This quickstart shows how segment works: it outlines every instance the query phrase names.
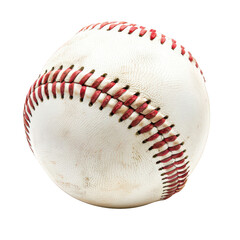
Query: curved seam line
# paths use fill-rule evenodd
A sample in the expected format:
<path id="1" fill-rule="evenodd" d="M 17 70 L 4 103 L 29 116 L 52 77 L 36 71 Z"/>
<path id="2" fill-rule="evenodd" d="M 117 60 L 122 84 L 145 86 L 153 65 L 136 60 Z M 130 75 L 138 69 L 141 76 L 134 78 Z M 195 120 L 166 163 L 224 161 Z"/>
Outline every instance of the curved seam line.
<path id="1" fill-rule="evenodd" d="M 188 53 L 188 59 L 190 63 L 195 62 L 195 67 L 197 70 L 198 68 L 200 73 L 203 78 L 204 82 L 206 82 L 205 78 L 202 71 L 199 66 L 196 60 L 189 51 L 186 51 L 184 47 L 176 42 L 176 40 L 167 37 L 163 34 L 159 33 L 157 33 L 157 31 L 153 29 L 146 29 L 145 27 L 137 26 L 137 24 L 132 24 L 125 22 L 124 23 L 120 22 L 105 22 L 107 23 L 102 23 L 92 24 L 88 26 L 83 27 L 78 33 L 85 31 L 98 30 L 112 31 L 114 28 L 118 26 L 119 27 L 118 32 L 126 32 L 127 27 L 131 27 L 128 32 L 129 36 L 137 30 L 141 30 L 140 31 L 138 35 L 139 37 L 143 37 L 146 33 L 150 33 L 150 41 L 152 41 L 156 38 L 158 37 L 161 41 L 160 40 L 161 45 L 165 45 L 164 44 L 167 40 L 172 42 L 171 47 L 172 50 L 175 50 L 179 44 L 180 46 L 181 50 L 181 55 L 184 56 Z M 140 35 L 140 34 L 142 30 L 143 30 L 147 31 L 142 35 Z M 127 26 L 122 30 L 121 31 L 121 26 Z M 99 28 L 95 28 L 100 24 Z M 109 25 L 109 29 L 105 27 Z M 110 26 L 115 25 L 112 27 Z"/>
<path id="2" fill-rule="evenodd" d="M 29 107 L 27 103 L 30 98 L 32 102 L 32 100 L 30 97 L 37 89 L 41 88 L 41 95 L 43 98 L 42 90 L 42 86 L 50 85 L 51 83 L 51 89 L 52 91 L 52 86 L 54 83 L 67 84 L 76 84 L 83 87 L 94 89 L 97 91 L 100 91 L 99 97 L 103 93 L 101 89 L 91 87 L 84 84 L 81 84 L 77 82 L 68 82 L 63 79 L 63 81 L 56 81 L 56 79 L 52 82 L 42 82 L 46 74 L 44 74 L 36 81 L 30 89 L 31 90 L 27 96 L 26 103 L 24 104 L 28 107 Z M 158 133 L 158 129 L 151 120 L 152 119 L 146 119 L 144 114 L 138 113 L 136 111 L 136 109 L 132 108 L 130 103 L 130 105 L 129 106 L 125 106 L 129 109 L 133 109 L 133 111 L 142 116 L 149 122 L 153 125 L 153 128 L 157 128 L 156 129 Z M 179 176 L 179 172 L 176 165 L 175 165 L 177 161 L 176 162 L 173 158 L 173 163 L 168 164 L 170 165 L 173 164 L 174 169 L 170 171 L 175 171 L 172 173 L 177 173 L 179 179 L 182 176 Z M 124 102 L 121 100 L 119 100 L 119 96 L 116 100 L 124 105 Z M 181 182 L 178 181 L 180 180 L 177 180 L 177 190 L 180 183 L 180 186 L 181 188 Z M 183 162 L 185 163 L 182 166 L 185 164 L 184 171 L 187 170 L 187 163 Z M 164 139 L 161 140 L 163 140 L 167 139 L 162 135 L 164 134 L 158 134 Z M 114 97 L 106 92 L 106 95 L 111 97 L 111 99 Z M 169 151 L 172 157 L 173 154 L 174 155 L 173 151 Z M 69 92 L 66 88 L 64 85 L 64 91 Z M 44 101 L 39 98 L 38 93 L 35 95 L 37 95 L 40 101 Z M 168 171 L 164 169 L 161 169 L 167 171 L 163 174 L 165 175 Z M 28 141 L 30 145 L 30 138 L 28 135 L 29 140 Z M 169 149 L 169 145 L 167 141 L 166 143 Z M 163 178 L 162 179 L 163 187 L 164 185 Z M 37 82 L 41 79 L 41 83 Z M 46 96 L 48 100 L 50 96 Z M 163 191 L 162 195 L 164 195 L 164 188 Z M 25 110 L 26 114 L 29 112 Z M 168 166 L 169 165 L 164 165 L 164 167 Z M 165 190 L 171 190 L 172 188 L 168 189 Z M 60 92 L 56 94 L 60 95 Z M 37 106 L 34 106 L 33 110 L 35 110 L 34 108 Z M 180 157 L 175 158 L 178 160 L 179 158 Z M 170 126 L 169 124 L 166 125 Z M 187 176 L 186 178 L 183 179 L 187 179 Z M 168 187 L 169 186 L 164 186 L 166 187 Z M 30 128 L 30 127 L 31 126 L 27 127 Z M 159 171 L 161 171 L 160 168 Z M 176 141 L 175 139 L 174 142 Z M 30 147 L 32 150 L 31 146 Z"/>

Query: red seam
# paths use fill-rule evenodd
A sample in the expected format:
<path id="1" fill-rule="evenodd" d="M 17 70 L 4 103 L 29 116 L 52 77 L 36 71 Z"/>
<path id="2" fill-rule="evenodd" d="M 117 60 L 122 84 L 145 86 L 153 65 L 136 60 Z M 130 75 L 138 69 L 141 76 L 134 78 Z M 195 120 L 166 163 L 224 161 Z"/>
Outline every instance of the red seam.
<path id="1" fill-rule="evenodd" d="M 96 89 L 91 98 L 89 105 L 93 105 L 97 100 L 101 93 L 107 94 L 102 103 L 100 109 L 104 108 L 112 98 L 119 101 L 113 106 L 110 115 L 113 115 L 124 105 L 130 108 L 121 116 L 120 121 L 123 121 L 129 118 L 133 112 L 140 113 L 134 120 L 132 120 L 129 127 L 135 127 L 145 118 L 150 121 L 158 114 L 159 108 L 155 109 L 145 115 L 141 113 L 148 107 L 150 101 L 147 101 L 136 109 L 131 108 L 131 104 L 138 98 L 139 93 L 134 94 L 128 98 L 125 102 L 118 100 L 127 90 L 126 88 L 122 88 L 119 90 L 112 96 L 106 93 L 116 84 L 116 81 L 109 82 L 102 90 L 97 88 L 104 79 L 106 75 L 103 75 L 96 79 L 90 87 Z M 174 151 L 180 150 L 182 144 L 178 144 L 173 146 L 168 146 L 168 148 L 154 155 L 154 157 L 164 156 L 170 153 L 172 155 L 155 163 L 159 164 L 160 163 L 165 164 L 169 162 L 169 164 L 163 166 L 159 169 L 160 171 L 164 170 L 163 176 L 164 176 L 163 180 L 165 180 L 163 184 L 171 190 L 166 189 L 162 197 L 164 199 L 181 190 L 183 183 L 188 175 L 188 168 L 187 166 L 188 162 L 185 162 L 186 158 L 180 159 L 184 154 L 185 150 L 179 152 L 174 154 Z M 51 83 L 51 91 L 55 99 L 57 97 L 56 88 L 57 83 L 56 79 L 58 75 L 62 70 L 60 67 L 52 76 L 53 80 L 49 78 L 50 74 L 48 73 L 44 74 L 35 82 L 28 92 L 25 103 L 24 114 L 24 125 L 27 138 L 30 147 L 32 151 L 31 143 L 29 135 L 30 120 L 29 116 L 33 116 L 30 107 L 35 111 L 33 100 L 37 105 L 38 103 L 35 92 L 36 90 L 38 97 L 42 102 L 44 99 L 42 93 L 42 88 L 46 97 L 49 98 L 49 94 L 48 90 L 49 82 Z M 88 79 L 93 75 L 94 71 L 90 72 L 83 76 L 79 82 L 73 82 L 81 71 L 81 69 L 72 73 L 68 82 L 65 81 L 66 77 L 72 69 L 71 67 L 63 71 L 59 80 L 61 97 L 64 98 L 65 88 L 65 84 L 69 82 L 68 90 L 70 98 L 73 98 L 74 88 L 75 83 L 81 85 L 80 94 L 80 100 L 83 101 L 87 87 L 85 84 Z M 168 126 L 160 130 L 143 141 L 143 143 L 155 140 L 161 135 L 164 139 L 155 143 L 149 149 L 160 148 L 169 142 L 174 142 L 179 135 L 173 135 L 169 137 L 165 137 L 162 135 L 170 132 L 173 126 Z M 138 134 L 143 134 L 150 131 L 154 128 L 161 126 L 166 121 L 167 117 L 161 119 L 155 123 L 151 123 L 141 128 L 138 132 Z M 171 159 L 175 162 L 170 163 Z M 175 181 L 176 179 L 176 183 L 172 183 Z"/>
<path id="2" fill-rule="evenodd" d="M 156 32 L 151 32 L 150 39 L 150 40 L 154 40 L 157 36 Z"/>
<path id="3" fill-rule="evenodd" d="M 128 33 L 131 34 L 139 28 L 134 26 L 130 28 Z"/>
<path id="4" fill-rule="evenodd" d="M 73 98 L 74 84 L 75 83 L 70 83 L 69 86 L 68 90 L 69 94 L 69 97 L 72 98 Z"/>
<path id="5" fill-rule="evenodd" d="M 61 82 L 60 86 L 60 90 L 61 98 L 64 98 L 65 84 L 65 82 Z"/>
<path id="6" fill-rule="evenodd" d="M 81 74 L 81 70 L 78 70 L 74 72 L 71 76 L 69 80 L 70 83 L 74 82 L 74 81 L 78 75 L 80 72 Z"/>
<path id="7" fill-rule="evenodd" d="M 65 70 L 62 74 L 59 81 L 61 82 L 65 81 L 65 79 L 68 74 L 68 73 L 73 69 L 69 68 Z"/>
<path id="8" fill-rule="evenodd" d="M 148 120 L 153 118 L 157 115 L 158 111 L 159 110 L 154 110 L 152 111 L 146 115 L 145 116 L 146 120 L 147 118 Z"/>
<path id="9" fill-rule="evenodd" d="M 102 77 L 97 78 L 92 85 L 93 88 L 97 88 L 105 78 L 105 76 L 100 76 Z"/>
<path id="10" fill-rule="evenodd" d="M 127 29 L 127 25 L 124 25 L 124 24 L 120 26 L 119 31 L 120 32 L 124 30 L 126 27 Z"/>
<path id="11" fill-rule="evenodd" d="M 84 85 L 87 80 L 91 77 L 93 73 L 89 72 L 91 73 L 86 74 L 80 81 L 79 83 L 80 85 Z"/>
<path id="12" fill-rule="evenodd" d="M 133 109 L 129 108 L 122 116 L 120 119 L 120 121 L 123 121 L 129 118 L 134 111 Z"/>
<path id="13" fill-rule="evenodd" d="M 50 75 L 52 71 L 49 71 L 45 76 L 43 82 L 44 84 L 48 82 L 49 75 Z"/>
<path id="14" fill-rule="evenodd" d="M 136 100 L 138 96 L 137 95 L 133 95 L 127 99 L 124 103 L 125 106 L 129 106 L 130 105 Z"/>
<path id="15" fill-rule="evenodd" d="M 95 103 L 101 92 L 100 90 L 96 90 L 92 96 L 90 101 L 90 105 L 93 105 Z"/>
<path id="16" fill-rule="evenodd" d="M 56 98 L 56 86 L 57 82 L 53 82 L 52 89 L 52 93 L 54 98 Z"/>
<path id="17" fill-rule="evenodd" d="M 161 37 L 160 41 L 162 45 L 163 44 L 164 44 L 166 40 L 166 36 L 162 34 Z"/>
<path id="18" fill-rule="evenodd" d="M 96 23 L 98 24 L 93 24 L 91 28 L 92 29 L 93 29 L 98 25 L 101 23 Z"/>
<path id="19" fill-rule="evenodd" d="M 158 127 L 162 125 L 166 120 L 167 119 L 163 118 L 161 119 L 155 123 L 154 124 L 155 127 Z"/>
<path id="20" fill-rule="evenodd" d="M 144 117 L 143 115 L 140 115 L 138 116 L 134 119 L 130 125 L 130 127 L 134 127 L 138 125 L 142 120 Z"/>
<path id="21" fill-rule="evenodd" d="M 107 93 L 115 84 L 115 82 L 111 82 L 109 83 L 102 89 L 102 93 Z"/>
<path id="22" fill-rule="evenodd" d="M 85 94 L 86 90 L 86 86 L 82 86 L 80 92 L 80 100 L 83 101 Z"/>
<path id="23" fill-rule="evenodd" d="M 51 78 L 51 82 L 55 82 L 56 79 L 58 75 L 61 70 L 62 69 L 58 69 L 53 75 L 52 80 Z"/>
<path id="24" fill-rule="evenodd" d="M 141 113 L 142 112 L 148 107 L 148 103 L 144 102 L 146 103 L 144 103 L 134 111 L 138 112 L 136 113 Z"/>
<path id="25" fill-rule="evenodd" d="M 30 106 L 34 109 L 32 110 L 35 110 L 35 108 L 31 98 L 29 96 L 29 102 Z"/>
<path id="26" fill-rule="evenodd" d="M 101 105 L 100 109 L 102 109 L 107 105 L 111 98 L 110 94 L 109 96 L 108 94 L 103 101 Z"/>
<path id="27" fill-rule="evenodd" d="M 113 108 L 111 113 L 109 114 L 114 115 L 116 113 L 118 109 L 120 109 L 123 104 L 120 100 L 116 105 L 115 103 L 115 106 Z"/>
<path id="28" fill-rule="evenodd" d="M 49 97 L 48 84 L 48 83 L 47 81 L 44 85 L 44 94 L 45 94 L 48 99 Z"/>
<path id="29" fill-rule="evenodd" d="M 141 36 L 141 37 L 145 35 L 147 32 L 147 30 L 145 29 L 141 29 L 141 32 L 140 30 L 139 36 Z"/>
<path id="30" fill-rule="evenodd" d="M 120 96 L 126 92 L 126 89 L 123 88 L 119 90 L 114 94 L 113 98 L 115 99 L 118 99 Z"/>
<path id="31" fill-rule="evenodd" d="M 128 30 L 128 34 L 132 34 L 134 32 L 139 29 L 140 30 L 139 35 L 139 37 L 143 37 L 148 31 L 150 34 L 150 40 L 154 40 L 157 36 L 158 35 L 156 30 L 152 29 L 148 30 L 146 30 L 146 28 L 142 26 L 138 26 L 135 24 L 129 24 L 126 22 L 104 22 L 102 23 L 92 24 L 86 27 L 83 27 L 79 32 L 83 31 L 90 30 L 94 29 L 96 26 L 100 24 L 99 28 L 97 29 L 101 30 L 104 27 L 108 25 L 110 26 L 106 29 L 109 31 L 110 31 L 116 27 L 119 26 L 119 27 L 118 31 L 121 32 L 128 28 L 129 27 L 131 28 Z M 164 44 L 166 41 L 166 36 L 162 34 L 161 33 L 160 42 L 162 44 Z M 171 49 L 174 50 L 177 46 L 176 41 L 173 39 L 171 39 L 172 43 L 171 45 Z M 190 52 L 188 52 L 189 54 L 189 61 L 193 63 L 194 59 L 192 56 Z M 180 46 L 182 55 L 185 55 L 185 51 L 186 52 L 183 46 Z M 197 61 L 195 64 L 196 68 L 199 68 Z M 201 71 L 200 69 L 201 76 L 202 75 L 203 75 Z M 203 78 L 205 82 L 205 78 L 203 76 Z"/>
<path id="32" fill-rule="evenodd" d="M 176 42 L 173 38 L 172 40 L 172 50 L 174 50 L 177 46 Z"/>
<path id="33" fill-rule="evenodd" d="M 38 92 L 37 90 L 38 94 L 38 96 L 41 101 L 43 101 L 42 91 L 42 87 L 41 89 L 42 85 L 41 84 L 38 88 Z"/>

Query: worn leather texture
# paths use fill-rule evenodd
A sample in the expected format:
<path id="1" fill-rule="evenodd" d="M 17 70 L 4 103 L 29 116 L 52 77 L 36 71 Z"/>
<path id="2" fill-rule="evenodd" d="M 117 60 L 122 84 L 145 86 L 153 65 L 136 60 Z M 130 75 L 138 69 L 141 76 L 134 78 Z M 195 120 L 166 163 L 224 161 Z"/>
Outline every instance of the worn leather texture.
<path id="1" fill-rule="evenodd" d="M 150 41 L 150 32 L 139 38 L 139 29 L 128 35 L 129 27 L 119 33 L 119 26 L 108 31 L 108 24 L 100 30 L 98 26 L 78 32 L 75 36 L 56 51 L 43 68 L 41 75 L 50 71 L 54 66 L 55 70 L 62 66 L 63 70 L 73 65 L 72 72 L 84 67 L 84 69 L 74 82 L 79 82 L 82 76 L 94 70 L 94 74 L 86 81 L 87 89 L 82 103 L 79 96 L 80 88 L 79 84 L 74 87 L 73 99 L 69 99 L 68 82 L 70 75 L 65 78 L 66 83 L 63 99 L 60 95 L 60 83 L 57 84 L 57 97 L 53 98 L 50 93 L 49 99 L 44 98 L 32 112 L 29 136 L 34 154 L 54 182 L 67 193 L 78 199 L 91 204 L 107 207 L 134 207 L 160 200 L 164 194 L 164 179 L 160 170 L 161 164 L 156 164 L 159 158 L 152 157 L 163 150 L 159 149 L 148 150 L 154 144 L 151 142 L 141 143 L 148 137 L 155 133 L 154 129 L 146 133 L 137 135 L 136 132 L 151 122 L 146 119 L 135 127 L 128 128 L 138 113 L 119 123 L 120 117 L 129 107 L 120 108 L 113 116 L 108 115 L 116 104 L 117 99 L 112 99 L 103 110 L 99 110 L 105 95 L 101 94 L 93 106 L 88 106 L 95 91 L 90 85 L 99 77 L 106 73 L 107 75 L 102 85 L 118 78 L 119 80 L 109 92 L 112 96 L 119 89 L 128 85 L 126 93 L 130 95 L 139 92 L 138 100 L 151 100 L 148 109 L 160 108 L 159 113 L 162 117 L 168 116 L 166 126 L 173 126 L 171 135 L 180 135 L 174 144 L 184 143 L 181 149 L 185 149 L 184 156 L 188 156 L 189 172 L 190 175 L 200 158 L 207 138 L 209 126 L 209 103 L 204 80 L 195 60 L 189 61 L 189 54 L 182 55 L 180 44 L 173 51 L 171 39 L 167 39 L 164 44 L 160 44 L 160 35 Z M 51 92 L 51 84 L 48 84 L 49 92 Z"/>

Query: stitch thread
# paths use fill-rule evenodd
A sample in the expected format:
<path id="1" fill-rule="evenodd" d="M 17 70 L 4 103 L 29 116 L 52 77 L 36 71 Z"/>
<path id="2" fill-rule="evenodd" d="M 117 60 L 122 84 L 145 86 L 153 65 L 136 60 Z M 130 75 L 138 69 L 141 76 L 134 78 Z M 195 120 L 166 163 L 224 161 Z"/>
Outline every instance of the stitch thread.
<path id="1" fill-rule="evenodd" d="M 50 99 L 49 87 L 53 98 L 57 98 L 58 93 L 62 99 L 65 98 L 65 92 L 68 92 L 70 100 L 74 97 L 74 86 L 77 84 L 81 86 L 79 94 L 79 100 L 84 101 L 85 93 L 87 88 L 92 88 L 96 90 L 91 97 L 89 102 L 89 106 L 92 106 L 97 100 L 100 95 L 104 93 L 106 96 L 102 102 L 100 110 L 107 106 L 108 102 L 112 99 L 116 99 L 117 103 L 113 107 L 110 113 L 110 117 L 117 113 L 118 111 L 123 105 L 129 108 L 119 119 L 119 123 L 126 120 L 135 112 L 139 115 L 130 123 L 129 128 L 135 127 L 144 119 L 150 122 L 150 123 L 141 128 L 137 133 L 138 135 L 147 133 L 156 128 L 157 133 L 155 133 L 143 141 L 143 144 L 147 142 L 155 141 L 152 146 L 148 150 L 158 149 L 162 151 L 153 155 L 153 158 L 162 158 L 155 163 L 161 165 L 158 170 L 162 172 L 161 174 L 164 188 L 161 198 L 163 200 L 168 198 L 183 188 L 187 180 L 189 169 L 188 162 L 186 162 L 187 156 L 184 157 L 186 150 L 182 149 L 183 143 L 178 143 L 179 134 L 173 134 L 172 130 L 175 126 L 167 123 L 168 116 L 162 117 L 156 123 L 152 122 L 153 119 L 160 114 L 160 108 L 156 108 L 144 114 L 143 113 L 150 105 L 151 100 L 147 100 L 138 106 L 137 107 L 133 107 L 134 102 L 140 97 L 140 93 L 138 92 L 134 94 L 130 93 L 128 85 L 118 90 L 115 94 L 111 95 L 107 92 L 118 83 L 119 79 L 115 79 L 114 81 L 107 81 L 106 78 L 107 74 L 106 73 L 97 78 L 89 87 L 86 82 L 94 75 L 94 70 L 81 76 L 80 75 L 84 68 L 74 71 L 72 66 L 64 70 L 62 65 L 59 69 L 46 72 L 36 80 L 28 92 L 25 103 L 23 117 L 26 136 L 28 143 L 32 151 L 31 140 L 29 135 L 31 122 L 30 119 L 32 116 L 32 111 L 35 111 L 39 103 L 38 99 L 42 102 L 45 98 Z M 120 97 L 126 94 L 130 94 L 130 96 L 123 102 Z M 98 86 L 105 81 L 107 82 L 102 89 Z M 60 84 L 60 90 L 57 94 L 57 84 Z M 163 138 L 159 141 L 156 141 L 160 137 Z M 161 150 L 165 145 L 167 148 Z M 169 143 L 172 143 L 170 147 Z"/>
<path id="2" fill-rule="evenodd" d="M 163 45 L 167 41 L 171 41 L 171 49 L 174 50 L 178 47 L 176 40 L 168 38 L 167 39 L 165 35 L 157 33 L 157 31 L 153 29 L 148 30 L 144 27 L 142 26 L 138 26 L 135 24 L 130 24 L 126 22 L 118 22 L 114 21 L 116 22 L 106 22 L 102 23 L 92 24 L 86 27 L 83 27 L 79 32 L 85 31 L 89 30 L 90 31 L 94 29 L 110 31 L 117 27 L 118 27 L 118 32 L 122 32 L 126 31 L 129 35 L 137 31 L 139 31 L 139 32 L 138 36 L 141 37 L 145 36 L 147 33 L 151 33 L 150 34 L 149 38 L 151 41 L 157 39 L 159 36 L 160 43 Z M 202 75 L 204 82 L 205 80 L 202 70 L 200 69 L 198 64 L 195 59 L 190 52 L 186 52 L 184 47 L 180 45 L 179 46 L 179 47 L 181 51 L 181 55 L 186 56 L 184 55 L 188 54 L 188 59 L 192 64 L 192 62 L 196 63 L 194 64 L 197 69 L 199 69 L 201 75 Z"/>

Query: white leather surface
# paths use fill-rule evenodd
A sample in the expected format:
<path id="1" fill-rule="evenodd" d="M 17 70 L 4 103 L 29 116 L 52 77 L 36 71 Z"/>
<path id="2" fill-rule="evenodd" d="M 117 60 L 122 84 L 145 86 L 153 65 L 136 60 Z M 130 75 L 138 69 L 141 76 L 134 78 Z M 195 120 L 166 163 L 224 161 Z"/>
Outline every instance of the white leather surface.
<path id="1" fill-rule="evenodd" d="M 79 98 L 75 97 L 71 101 L 66 97 L 62 99 L 55 99 L 51 98 L 39 104 L 31 119 L 31 128 L 30 135 L 34 153 L 48 173 L 58 186 L 71 195 L 83 201 L 98 205 L 112 207 L 128 207 L 141 205 L 159 200 L 162 193 L 162 182 L 160 173 L 151 153 L 147 150 L 149 146 L 142 144 L 142 137 L 136 136 L 136 129 L 127 129 L 130 119 L 119 124 L 117 114 L 112 117 L 108 116 L 111 110 L 109 105 L 104 111 L 99 110 L 99 101 L 91 107 L 87 106 L 90 100 L 87 96 L 83 102 L 79 102 Z M 168 39 L 162 46 L 158 37 L 151 41 L 148 32 L 142 37 L 138 37 L 139 31 L 129 34 L 125 31 L 119 32 L 117 27 L 109 31 L 104 28 L 100 30 L 96 29 L 80 32 L 55 52 L 45 65 L 42 72 L 49 71 L 53 68 L 58 69 L 62 64 L 64 70 L 74 64 L 74 71 L 83 66 L 86 73 L 95 70 L 94 75 L 99 76 L 106 73 L 109 81 L 119 78 L 118 85 L 122 87 L 129 85 L 132 92 L 140 92 L 140 96 L 151 100 L 151 106 L 160 107 L 162 116 L 169 115 L 168 122 L 175 125 L 174 132 L 180 134 L 180 139 L 184 144 L 190 165 L 191 173 L 199 160 L 206 141 L 209 125 L 209 104 L 203 78 L 195 64 L 188 59 L 188 55 L 182 56 L 180 46 L 174 50 L 170 49 L 172 42 Z"/>
<path id="2" fill-rule="evenodd" d="M 129 121 L 118 123 L 118 115 L 109 118 L 110 106 L 101 111 L 99 109 L 100 104 L 95 104 L 90 108 L 88 105 L 89 99 L 86 98 L 84 102 L 80 103 L 78 97 L 70 101 L 66 98 L 43 102 L 33 114 L 31 126 L 31 138 L 34 148 L 35 155 L 50 176 L 59 187 L 74 197 L 87 202 L 98 205 L 112 207 L 121 207 L 136 206 L 158 200 L 162 192 L 161 177 L 154 159 L 151 156 L 147 150 L 147 145 L 143 150 L 142 137 L 136 138 L 134 129 L 128 130 Z M 42 129 L 38 132 L 39 127 Z"/>

